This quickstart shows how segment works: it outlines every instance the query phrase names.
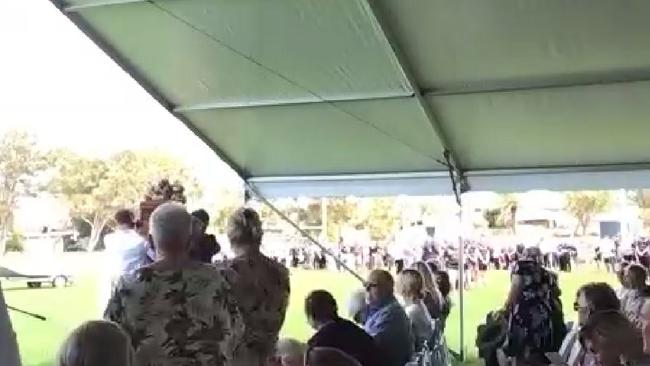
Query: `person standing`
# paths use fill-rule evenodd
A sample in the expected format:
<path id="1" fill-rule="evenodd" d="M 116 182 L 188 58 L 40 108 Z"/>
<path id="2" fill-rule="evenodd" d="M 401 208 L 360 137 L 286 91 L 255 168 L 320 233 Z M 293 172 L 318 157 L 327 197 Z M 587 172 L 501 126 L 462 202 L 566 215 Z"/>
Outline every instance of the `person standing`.
<path id="1" fill-rule="evenodd" d="M 408 264 L 409 259 L 412 257 L 412 252 L 411 248 L 413 235 L 413 230 L 410 226 L 406 228 L 401 228 L 395 237 L 395 241 L 392 247 L 392 257 L 394 258 L 396 269 L 396 273 L 400 273 Z"/>
<path id="2" fill-rule="evenodd" d="M 235 258 L 227 262 L 227 278 L 233 289 L 240 309 L 243 315 L 246 326 L 243 345 L 238 349 L 236 357 L 236 365 L 250 366 L 263 366 L 273 354 L 280 330 L 284 321 L 290 294 L 289 272 L 285 267 L 262 254 L 260 250 L 263 234 L 262 223 L 258 213 L 250 207 L 236 210 L 229 219 L 227 226 L 227 233 Z"/>
<path id="3" fill-rule="evenodd" d="M 318 347 L 328 347 L 338 349 L 353 357 L 363 366 L 379 366 L 381 363 L 378 355 L 379 351 L 371 336 L 367 334 L 364 330 L 352 322 L 339 317 L 337 304 L 333 296 L 328 292 L 324 290 L 315 290 L 310 293 L 305 300 L 305 311 L 309 324 L 318 331 L 308 340 L 308 350 Z"/>
<path id="4" fill-rule="evenodd" d="M 616 247 L 614 239 L 605 237 L 601 240 L 599 244 L 600 250 L 603 260 L 604 265 L 608 273 L 614 273 L 615 269 Z"/>
<path id="5" fill-rule="evenodd" d="M 413 351 L 410 323 L 404 310 L 397 300 L 394 295 L 394 280 L 389 272 L 382 270 L 373 270 L 369 275 L 366 284 L 368 306 L 366 310 L 364 329 L 373 338 L 381 353 L 384 366 L 403 366 L 408 362 Z"/>
<path id="6" fill-rule="evenodd" d="M 514 358 L 519 362 L 536 365 L 544 363 L 546 352 L 556 351 L 554 341 L 553 316 L 557 305 L 553 303 L 556 297 L 552 290 L 557 287 L 555 276 L 543 268 L 541 264 L 541 254 L 538 247 L 531 247 L 523 251 L 521 259 L 514 264 L 511 277 L 511 288 L 506 302 L 504 311 L 509 317 L 508 341 L 504 350 L 507 355 Z"/>
<path id="7" fill-rule="evenodd" d="M 190 257 L 195 260 L 205 263 L 212 263 L 212 258 L 220 251 L 220 247 L 214 235 L 205 233 L 210 219 L 207 211 L 200 209 L 191 213 L 192 219 L 192 238 L 190 248 Z"/>
<path id="8" fill-rule="evenodd" d="M 243 341 L 244 328 L 245 324 L 236 299 L 222 272 L 209 265 L 189 259 L 188 249 L 191 233 L 191 216 L 180 203 L 167 202 L 157 207 L 150 217 L 150 234 L 156 249 L 156 262 L 124 275 L 120 278 L 105 312 L 105 319 L 118 323 L 130 336 L 135 350 L 136 365 L 232 365 L 235 353 Z"/>
<path id="9" fill-rule="evenodd" d="M 105 243 L 103 278 L 101 281 L 99 299 L 100 313 L 102 315 L 114 287 L 121 276 L 126 273 L 132 272 L 149 263 L 149 259 L 147 253 L 147 241 L 135 229 L 135 225 L 134 214 L 129 209 L 121 209 L 116 212 L 114 216 L 116 227 L 114 231 L 104 237 L 104 245 Z"/>

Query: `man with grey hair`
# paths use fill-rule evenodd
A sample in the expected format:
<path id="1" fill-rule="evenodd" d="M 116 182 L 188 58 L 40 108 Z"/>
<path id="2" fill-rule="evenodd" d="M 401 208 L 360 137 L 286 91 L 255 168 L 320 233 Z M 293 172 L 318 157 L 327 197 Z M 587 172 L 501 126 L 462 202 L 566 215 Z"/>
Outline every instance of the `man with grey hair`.
<path id="1" fill-rule="evenodd" d="M 200 366 L 228 364 L 235 364 L 234 353 L 243 340 L 244 323 L 233 294 L 222 273 L 214 267 L 191 259 L 188 250 L 191 232 L 191 218 L 184 206 L 178 203 L 170 202 L 160 205 L 152 214 L 149 221 L 150 235 L 156 249 L 157 257 L 155 262 L 136 271 L 122 276 L 105 313 L 105 318 L 121 325 L 131 336 L 136 355 L 136 365 L 179 365 L 190 364 Z"/>
<path id="2" fill-rule="evenodd" d="M 191 233 L 191 217 L 183 205 L 173 202 L 169 202 L 159 206 L 152 214 L 149 220 L 149 225 L 150 235 L 158 256 L 171 253 L 178 255 L 183 253 L 187 254 Z"/>

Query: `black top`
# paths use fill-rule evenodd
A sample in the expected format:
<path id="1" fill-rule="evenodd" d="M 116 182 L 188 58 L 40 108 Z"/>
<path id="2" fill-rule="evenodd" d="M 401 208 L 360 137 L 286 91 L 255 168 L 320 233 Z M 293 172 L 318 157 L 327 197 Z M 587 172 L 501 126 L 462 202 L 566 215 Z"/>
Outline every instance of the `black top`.
<path id="1" fill-rule="evenodd" d="M 217 241 L 214 235 L 210 234 L 206 234 L 199 240 L 191 242 L 190 251 L 190 257 L 194 260 L 200 261 L 206 263 L 212 263 L 212 257 L 220 251 L 220 246 Z"/>
<path id="2" fill-rule="evenodd" d="M 367 334 L 364 330 L 352 322 L 341 318 L 327 324 L 320 329 L 307 343 L 309 348 L 320 347 L 328 347 L 338 349 L 355 358 L 363 366 L 379 366 L 380 364 L 378 355 L 379 351 L 371 336 Z"/>

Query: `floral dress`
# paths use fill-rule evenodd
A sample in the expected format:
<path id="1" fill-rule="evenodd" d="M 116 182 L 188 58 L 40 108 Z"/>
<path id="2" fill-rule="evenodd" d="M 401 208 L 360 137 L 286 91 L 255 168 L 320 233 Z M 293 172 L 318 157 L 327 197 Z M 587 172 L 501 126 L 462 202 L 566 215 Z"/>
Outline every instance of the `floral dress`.
<path id="1" fill-rule="evenodd" d="M 642 312 L 643 307 L 650 298 L 646 292 L 642 290 L 628 290 L 624 295 L 621 300 L 621 309 L 623 313 L 638 329 L 642 329 L 643 325 Z"/>
<path id="2" fill-rule="evenodd" d="M 106 310 L 104 317 L 121 325 L 130 336 L 136 353 L 136 365 L 141 366 L 208 366 L 229 365 L 244 333 L 244 323 L 231 289 L 220 272 L 208 265 L 196 263 L 187 268 L 176 270 L 158 270 L 146 267 L 121 277 Z"/>
<path id="3" fill-rule="evenodd" d="M 260 253 L 239 256 L 219 266 L 226 268 L 226 276 L 234 291 L 246 325 L 243 345 L 238 351 L 236 358 L 236 365 L 254 366 L 263 365 L 273 352 L 278 339 L 278 335 L 284 321 L 289 299 L 290 287 L 288 270 L 281 264 L 261 254 Z"/>
<path id="4" fill-rule="evenodd" d="M 552 319 L 553 311 L 553 290 L 556 286 L 556 278 L 535 261 L 521 260 L 514 264 L 511 275 L 519 275 L 523 280 L 521 296 L 510 310 L 508 337 L 505 350 L 507 355 L 526 358 L 532 356 L 539 356 L 553 349 L 553 323 Z"/>

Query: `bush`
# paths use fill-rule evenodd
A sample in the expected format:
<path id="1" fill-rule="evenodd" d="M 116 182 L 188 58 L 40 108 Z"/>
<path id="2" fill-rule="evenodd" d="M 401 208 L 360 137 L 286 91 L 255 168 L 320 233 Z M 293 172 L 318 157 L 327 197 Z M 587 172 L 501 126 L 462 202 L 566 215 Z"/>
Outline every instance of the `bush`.
<path id="1" fill-rule="evenodd" d="M 22 252 L 24 248 L 23 242 L 23 238 L 19 233 L 14 231 L 11 234 L 7 240 L 5 250 L 5 252 Z"/>

